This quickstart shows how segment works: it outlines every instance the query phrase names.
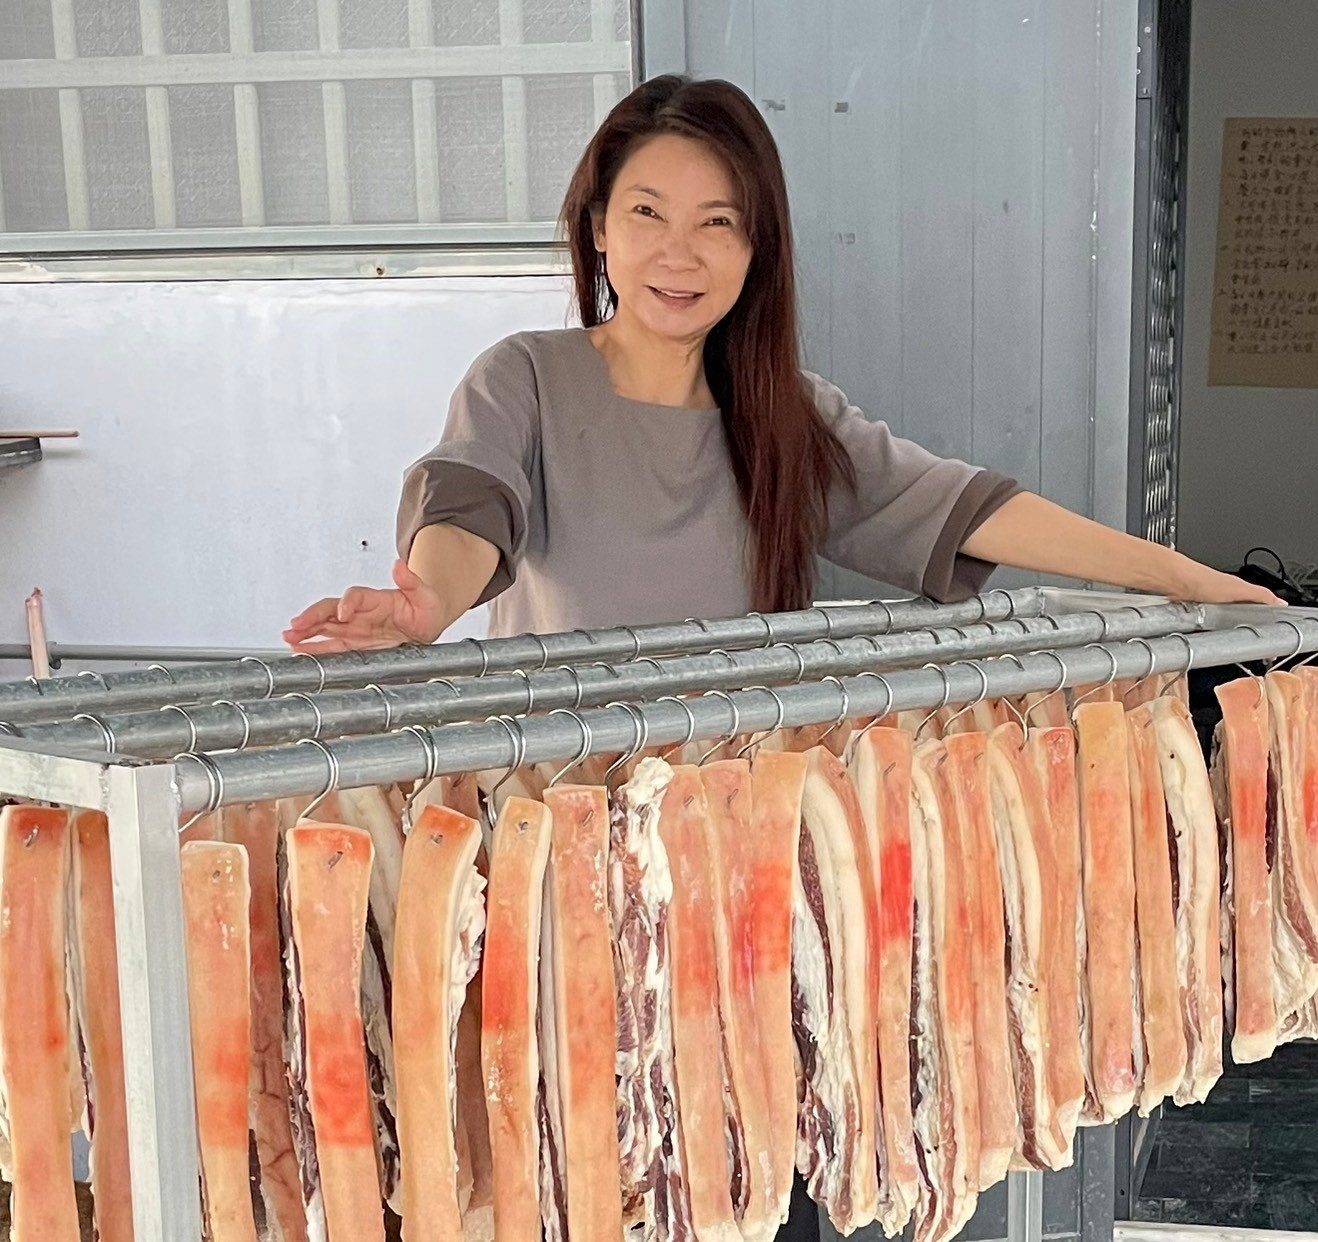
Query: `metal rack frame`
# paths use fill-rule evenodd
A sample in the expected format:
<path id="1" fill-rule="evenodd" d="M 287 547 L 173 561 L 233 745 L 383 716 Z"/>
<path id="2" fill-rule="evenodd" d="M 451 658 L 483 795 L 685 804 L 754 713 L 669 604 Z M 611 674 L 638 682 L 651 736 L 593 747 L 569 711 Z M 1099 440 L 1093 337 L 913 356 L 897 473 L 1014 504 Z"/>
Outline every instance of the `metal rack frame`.
<path id="1" fill-rule="evenodd" d="M 0 789 L 11 795 L 104 810 L 110 826 L 135 1224 L 141 1238 L 200 1238 L 195 1124 L 178 843 L 180 816 L 238 801 L 318 793 L 332 786 L 343 788 L 636 749 L 643 732 L 649 743 L 664 744 L 980 700 L 1240 662 L 1278 659 L 1318 651 L 1318 611 L 1244 608 L 1203 610 L 1197 631 L 1063 648 L 1018 655 L 959 659 L 881 673 L 872 669 L 812 682 L 709 693 L 698 697 L 501 719 L 483 723 L 412 726 L 391 734 L 224 753 L 180 753 L 172 763 L 152 763 L 12 737 L 0 737 Z M 1040 1175 L 1027 1173 L 1009 1182 L 1013 1242 L 1037 1238 L 1041 1227 Z M 672 696 L 693 688 L 673 675 L 666 684 Z"/>

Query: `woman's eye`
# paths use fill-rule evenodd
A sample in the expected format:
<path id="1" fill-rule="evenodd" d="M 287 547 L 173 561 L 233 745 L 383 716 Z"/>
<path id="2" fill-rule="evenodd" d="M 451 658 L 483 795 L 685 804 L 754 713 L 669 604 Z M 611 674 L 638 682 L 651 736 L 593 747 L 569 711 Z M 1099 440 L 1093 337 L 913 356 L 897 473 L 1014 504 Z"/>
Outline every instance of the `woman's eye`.
<path id="1" fill-rule="evenodd" d="M 633 210 L 638 214 L 647 216 L 650 218 L 658 219 L 657 213 L 647 204 L 639 204 Z"/>
<path id="2" fill-rule="evenodd" d="M 709 220 L 709 224 L 726 227 L 733 227 L 733 221 L 726 217 L 716 217 Z"/>

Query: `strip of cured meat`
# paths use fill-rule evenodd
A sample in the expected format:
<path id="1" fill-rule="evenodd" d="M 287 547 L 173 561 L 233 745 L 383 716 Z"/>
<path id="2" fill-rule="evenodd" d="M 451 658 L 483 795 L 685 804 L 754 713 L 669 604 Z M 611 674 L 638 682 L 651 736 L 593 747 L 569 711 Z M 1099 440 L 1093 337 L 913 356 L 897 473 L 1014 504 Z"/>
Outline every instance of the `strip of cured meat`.
<path id="1" fill-rule="evenodd" d="M 752 834 L 752 792 L 750 764 L 745 760 L 731 759 L 712 763 L 701 769 L 708 816 L 708 837 L 713 867 L 713 892 L 718 911 L 714 921 L 720 1021 L 731 1127 L 740 1149 L 736 1157 L 742 1173 L 733 1205 L 743 1236 L 750 1239 L 773 1234 L 780 1222 L 774 1185 L 767 1091 L 755 1008 L 753 948 L 754 905 L 764 899 L 753 887 L 752 859 L 760 844 Z"/>
<path id="2" fill-rule="evenodd" d="M 1179 697 L 1168 695 L 1151 701 L 1148 707 L 1154 723 L 1167 815 L 1176 924 L 1177 971 L 1187 1049 L 1187 1071 L 1173 1098 L 1178 1105 L 1203 1101 L 1222 1073 L 1223 1006 L 1220 937 L 1220 872 L 1218 834 L 1211 781 L 1189 709 Z"/>
<path id="3" fill-rule="evenodd" d="M 222 809 L 222 836 L 246 851 L 250 893 L 249 940 L 251 979 L 251 1080 L 250 1119 L 260 1171 L 260 1191 L 266 1220 L 282 1242 L 306 1242 L 306 1224 L 300 1187 L 300 1172 L 293 1144 L 288 1087 L 283 1058 L 283 976 L 279 935 L 278 826 L 274 802 L 233 804 Z"/>
<path id="4" fill-rule="evenodd" d="M 672 770 L 663 761 L 647 757 L 611 801 L 609 899 L 617 995 L 617 1109 L 624 1222 L 627 1227 L 642 1226 L 642 1237 L 658 1239 L 661 1213 L 666 1218 L 670 1192 L 670 1172 L 663 1158 L 665 1132 L 677 1107 L 671 1084 L 671 1026 L 663 1021 L 665 987 L 669 966 L 666 930 L 673 886 L 659 830 L 659 813 Z"/>
<path id="5" fill-rule="evenodd" d="M 478 821 L 432 804 L 422 811 L 404 846 L 393 946 L 393 1024 L 404 1229 L 409 1242 L 437 1242 L 462 1236 L 454 1138 L 456 1126 L 456 1045 L 458 1016 L 476 966 L 485 927 L 484 882 L 474 864 L 481 837 Z"/>
<path id="6" fill-rule="evenodd" d="M 1151 706 L 1146 704 L 1127 712 L 1136 904 L 1136 945 L 1139 967 L 1139 1009 L 1142 1019 L 1143 1063 L 1136 1104 L 1140 1115 L 1146 1117 L 1178 1088 L 1187 1071 L 1187 1044 L 1177 969 L 1176 902 L 1172 881 L 1173 867 L 1169 851 L 1168 814 L 1164 795 L 1155 722 Z M 1211 945 L 1216 952 L 1216 936 Z"/>
<path id="7" fill-rule="evenodd" d="M 796 875 L 806 763 L 804 755 L 782 751 L 759 750 L 751 769 L 752 814 L 749 888 L 754 897 L 750 907 L 754 1004 L 770 1125 L 770 1162 L 775 1201 L 773 1220 L 787 1220 L 795 1164 L 796 1092 L 795 1047 L 792 1028 L 792 906 Z"/>
<path id="8" fill-rule="evenodd" d="M 880 931 L 877 970 L 879 987 L 877 1043 L 880 1122 L 878 1219 L 886 1236 L 894 1237 L 906 1227 L 920 1193 L 920 1172 L 915 1150 L 910 1065 L 912 974 L 911 788 L 912 740 L 908 733 L 892 728 L 874 728 L 860 737 L 850 768 L 866 829 L 871 865 L 875 869 L 880 915 Z"/>
<path id="9" fill-rule="evenodd" d="M 1068 1163 L 1086 1090 L 1079 996 L 1080 970 L 1085 940 L 1083 915 L 1079 897 L 1081 870 L 1078 781 L 1075 732 L 1069 727 L 1030 728 L 1025 747 L 1039 780 L 1047 809 L 1034 844 L 1042 871 L 1052 878 L 1044 885 L 1044 960 L 1048 1045 L 1045 1061 L 1056 1123 Z"/>
<path id="10" fill-rule="evenodd" d="M 713 923 L 717 916 L 712 866 L 706 834 L 707 808 L 699 770 L 691 765 L 674 766 L 661 806 L 659 827 L 672 878 L 672 897 L 667 926 L 669 949 L 674 1075 L 680 1107 L 675 1134 L 675 1153 L 685 1176 L 685 1214 L 697 1242 L 740 1242 L 741 1236 L 733 1213 L 731 1148 L 727 1132 L 718 1008 L 717 956 Z"/>
<path id="11" fill-rule="evenodd" d="M 542 1009 L 542 1043 L 550 1110 L 553 1115 L 546 1173 L 566 1197 L 553 1202 L 545 1227 L 551 1242 L 570 1236 L 572 1242 L 616 1242 L 622 1231 L 621 1191 L 616 1109 L 616 996 L 607 892 L 607 860 L 610 825 L 605 789 L 599 787 L 561 786 L 546 790 L 544 800 L 553 815 L 546 913 L 550 934 L 542 949 L 551 977 L 547 987 L 542 977 L 542 1001 L 552 988 L 552 1013 Z M 551 1080 L 547 1065 L 552 1057 L 555 1065 Z"/>
<path id="12" fill-rule="evenodd" d="M 192 842 L 182 846 L 180 854 L 192 1046 L 205 1233 L 216 1242 L 257 1242 L 249 1182 L 248 1095 L 251 1037 L 249 922 L 249 893 L 246 851 L 240 846 L 221 842 Z"/>
<path id="13" fill-rule="evenodd" d="M 949 781 L 944 743 L 931 740 L 914 746 L 912 776 L 912 867 L 915 915 L 912 1014 L 912 1057 L 917 1062 L 912 1106 L 922 1174 L 921 1195 L 915 1219 L 916 1242 L 942 1242 L 955 1236 L 975 1210 L 978 1180 L 978 1101 L 975 1063 L 972 965 L 969 939 L 961 933 L 960 898 L 955 851 L 960 837 L 955 800 Z"/>
<path id="14" fill-rule="evenodd" d="M 78 1242 L 80 1235 L 69 1148 L 74 1119 L 70 1092 L 71 1028 L 66 973 L 64 916 L 69 870 L 69 816 L 66 810 L 31 806 L 10 806 L 0 809 L 0 1092 L 6 1104 L 9 1145 L 8 1179 L 12 1186 L 11 1231 L 17 1242 Z"/>
<path id="15" fill-rule="evenodd" d="M 878 1211 L 877 1058 L 877 975 L 870 965 L 878 960 L 879 910 L 860 803 L 840 761 L 822 746 L 809 751 L 802 805 L 802 822 L 793 945 L 796 1031 L 805 1078 L 803 1102 L 799 1110 L 798 1164 L 812 1197 L 826 1209 L 835 1227 L 844 1234 L 875 1219 Z"/>
<path id="16" fill-rule="evenodd" d="M 1136 1089 L 1134 1018 L 1136 1011 L 1135 908 L 1131 804 L 1125 708 L 1118 702 L 1082 702 L 1075 707 L 1081 816 L 1082 894 L 1086 933 L 1081 998 L 1089 1044 L 1085 1121 L 1104 1125 L 1120 1118 L 1133 1107 Z"/>
<path id="17" fill-rule="evenodd" d="M 539 1202 L 540 1151 L 537 1108 L 540 1066 L 536 1019 L 538 1005 L 540 938 L 545 873 L 549 855 L 551 816 L 542 803 L 518 798 L 505 801 L 493 834 L 483 955 L 484 980 L 481 1045 L 492 1154 L 494 1229 L 501 1242 L 541 1242 Z"/>
<path id="18" fill-rule="evenodd" d="M 307 823 L 290 828 L 283 839 L 281 925 L 286 964 L 286 1047 L 295 1146 L 302 1168 L 302 1187 L 309 1235 L 330 1242 L 383 1242 L 383 1224 L 360 1001 L 363 948 L 373 850 L 369 833 L 351 826 Z"/>
<path id="19" fill-rule="evenodd" d="M 992 823 L 1000 881 L 997 893 L 1004 907 L 1007 974 L 1004 988 L 1001 968 L 993 972 L 993 985 L 1004 992 L 1010 1017 L 1010 1080 L 1014 1083 L 1017 1112 L 1013 1146 L 1021 1161 L 1029 1168 L 1061 1168 L 1070 1161 L 1070 1144 L 1058 1121 L 1049 1078 L 1050 952 L 1074 945 L 1073 929 L 1060 927 L 1048 890 L 1054 879 L 1047 843 L 1047 805 L 1037 771 L 1025 750 L 1025 740 L 1019 726 L 1007 723 L 994 731 L 987 744 Z M 990 967 L 976 963 L 979 973 Z"/>
<path id="20" fill-rule="evenodd" d="M 977 1188 L 986 1190 L 1005 1178 L 1017 1140 L 1017 1103 L 1013 1085 L 1006 982 L 1003 965 L 1006 958 L 1004 899 L 990 797 L 987 732 L 959 732 L 946 738 L 949 778 L 955 797 L 961 834 L 959 843 L 960 871 L 966 890 L 974 995 L 976 1070 L 979 1106 L 980 1160 Z M 990 723 L 994 715 L 985 715 L 983 723 Z"/>
<path id="21" fill-rule="evenodd" d="M 111 862 L 107 818 L 101 811 L 73 811 L 72 893 L 70 942 L 87 1097 L 95 1225 L 100 1242 L 131 1242 L 134 1228 L 132 1210 Z"/>
<path id="22" fill-rule="evenodd" d="M 1318 896 L 1314 892 L 1314 866 L 1308 852 L 1308 830 L 1306 820 L 1307 717 L 1303 681 L 1294 673 L 1273 671 L 1264 678 L 1269 704 L 1271 752 L 1270 762 L 1276 807 L 1276 828 L 1272 861 L 1273 935 L 1276 1008 L 1282 1019 L 1300 1009 L 1318 992 Z"/>

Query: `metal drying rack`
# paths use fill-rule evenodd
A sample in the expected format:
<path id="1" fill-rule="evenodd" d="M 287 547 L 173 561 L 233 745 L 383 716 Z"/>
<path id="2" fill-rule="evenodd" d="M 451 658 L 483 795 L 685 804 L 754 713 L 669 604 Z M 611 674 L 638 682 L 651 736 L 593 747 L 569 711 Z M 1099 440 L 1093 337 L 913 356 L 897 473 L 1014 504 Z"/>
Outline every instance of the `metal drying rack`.
<path id="1" fill-rule="evenodd" d="M 0 684 L 0 794 L 106 811 L 110 827 L 134 1214 L 137 1237 L 199 1240 L 198 1172 L 178 844 L 181 817 L 233 803 L 555 761 L 804 725 L 1146 677 L 1199 667 L 1281 659 L 1318 651 L 1318 610 L 1186 605 L 1149 597 L 1032 588 L 994 591 L 950 607 L 919 600 L 826 606 L 800 612 L 479 641 L 342 656 L 262 658 Z M 1012 1242 L 1037 1242 L 1042 1234 L 1042 1174 L 1012 1174 L 1008 1182 L 1008 1236 Z"/>

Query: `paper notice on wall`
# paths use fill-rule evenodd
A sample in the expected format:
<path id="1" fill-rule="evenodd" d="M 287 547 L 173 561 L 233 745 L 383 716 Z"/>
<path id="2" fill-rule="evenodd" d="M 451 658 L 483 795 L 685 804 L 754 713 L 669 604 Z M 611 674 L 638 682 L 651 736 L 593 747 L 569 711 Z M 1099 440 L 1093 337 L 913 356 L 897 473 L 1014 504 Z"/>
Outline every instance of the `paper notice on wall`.
<path id="1" fill-rule="evenodd" d="M 1209 385 L 1318 388 L 1318 118 L 1228 118 L 1224 130 L 1212 316 Z"/>

